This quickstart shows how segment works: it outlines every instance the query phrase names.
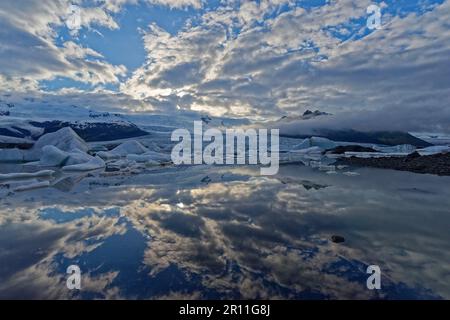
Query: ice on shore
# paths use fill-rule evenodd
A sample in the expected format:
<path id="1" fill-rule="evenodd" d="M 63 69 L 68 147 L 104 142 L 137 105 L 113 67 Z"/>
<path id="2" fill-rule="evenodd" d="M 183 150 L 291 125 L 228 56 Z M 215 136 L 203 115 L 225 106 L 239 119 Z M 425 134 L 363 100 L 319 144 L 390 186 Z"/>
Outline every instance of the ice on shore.
<path id="1" fill-rule="evenodd" d="M 114 149 L 110 151 L 102 151 L 97 153 L 98 156 L 105 160 L 114 159 L 125 157 L 130 154 L 139 155 L 143 154 L 149 151 L 147 148 L 137 141 L 133 140 L 134 141 L 128 141 L 120 145 Z"/>
<path id="2" fill-rule="evenodd" d="M 304 150 L 309 149 L 313 147 L 317 147 L 324 150 L 331 149 L 335 148 L 339 144 L 334 141 L 330 140 L 326 138 L 318 137 L 313 137 L 305 139 L 304 139 L 301 143 L 293 147 L 291 150 L 292 151 Z"/>
<path id="3" fill-rule="evenodd" d="M 297 154 L 321 154 L 323 151 L 323 149 L 319 147 L 315 146 L 316 147 L 311 147 L 303 149 L 294 149 L 290 151 L 290 153 Z"/>
<path id="4" fill-rule="evenodd" d="M 410 154 L 411 153 L 392 153 L 372 152 L 345 152 L 345 157 L 369 158 L 376 158 L 395 157 L 404 157 Z"/>
<path id="5" fill-rule="evenodd" d="M 427 148 L 419 149 L 417 151 L 418 153 L 423 156 L 428 155 L 432 155 L 437 154 L 450 152 L 450 146 L 432 146 Z"/>
<path id="6" fill-rule="evenodd" d="M 373 148 L 374 149 L 383 153 L 394 154 L 409 154 L 415 152 L 417 148 L 415 146 L 407 144 L 403 144 L 405 145 L 400 145 L 388 147 L 383 147 L 374 145 Z"/>
<path id="7" fill-rule="evenodd" d="M 56 172 L 52 170 L 43 170 L 33 173 L 16 173 L 0 174 L 0 181 L 5 180 L 28 179 L 40 177 L 50 177 Z"/>

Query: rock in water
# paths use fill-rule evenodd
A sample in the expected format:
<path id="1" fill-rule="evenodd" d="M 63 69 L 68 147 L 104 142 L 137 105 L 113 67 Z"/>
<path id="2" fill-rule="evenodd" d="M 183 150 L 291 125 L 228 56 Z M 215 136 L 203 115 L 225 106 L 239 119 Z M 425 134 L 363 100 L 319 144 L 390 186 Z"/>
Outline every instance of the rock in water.
<path id="1" fill-rule="evenodd" d="M 341 236 L 337 235 L 333 235 L 331 238 L 331 241 L 335 243 L 341 243 L 345 242 L 345 238 Z"/>

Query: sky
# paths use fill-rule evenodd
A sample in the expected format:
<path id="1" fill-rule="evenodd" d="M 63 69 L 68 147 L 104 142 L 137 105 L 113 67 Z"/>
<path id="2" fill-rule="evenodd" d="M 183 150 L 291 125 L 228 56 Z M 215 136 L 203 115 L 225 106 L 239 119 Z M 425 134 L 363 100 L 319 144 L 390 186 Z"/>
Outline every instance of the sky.
<path id="1" fill-rule="evenodd" d="M 119 110 L 123 112 L 147 112 L 171 114 L 185 110 L 196 111 L 214 116 L 241 117 L 262 120 L 276 119 L 286 115 L 299 115 L 308 109 L 325 111 L 358 122 L 362 121 L 354 115 L 362 115 L 368 126 L 403 127 L 409 130 L 450 131 L 450 0 L 259 0 L 255 1 L 217 0 L 2 0 L 0 4 L 0 102 L 14 99 L 20 103 L 59 104 L 80 105 L 101 110 Z M 381 8 L 381 29 L 371 29 L 366 25 L 370 15 L 366 8 L 374 4 Z"/>

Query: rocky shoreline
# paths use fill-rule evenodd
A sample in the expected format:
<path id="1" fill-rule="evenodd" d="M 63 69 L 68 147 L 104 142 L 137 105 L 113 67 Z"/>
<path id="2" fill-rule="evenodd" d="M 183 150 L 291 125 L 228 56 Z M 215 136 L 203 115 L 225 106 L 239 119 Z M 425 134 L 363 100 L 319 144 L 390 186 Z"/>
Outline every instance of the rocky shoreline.
<path id="1" fill-rule="evenodd" d="M 415 152 L 405 157 L 392 157 L 370 158 L 362 158 L 352 157 L 339 159 L 336 164 L 339 165 L 344 165 L 390 169 L 402 171 L 407 171 L 424 174 L 433 174 L 443 176 L 450 176 L 450 153 L 438 154 L 426 156 L 421 156 L 419 153 Z"/>

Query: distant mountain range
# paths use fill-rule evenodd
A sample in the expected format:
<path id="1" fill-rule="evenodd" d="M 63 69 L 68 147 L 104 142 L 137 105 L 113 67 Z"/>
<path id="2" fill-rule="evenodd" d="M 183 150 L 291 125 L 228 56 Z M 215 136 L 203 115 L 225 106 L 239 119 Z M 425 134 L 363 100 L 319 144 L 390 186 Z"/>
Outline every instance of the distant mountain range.
<path id="1" fill-rule="evenodd" d="M 332 114 L 324 112 L 322 112 L 318 110 L 312 111 L 310 110 L 306 110 L 302 115 L 298 116 L 284 116 L 279 119 L 278 122 L 289 122 L 301 120 L 307 120 L 315 118 L 321 116 L 332 115 Z"/>
<path id="2" fill-rule="evenodd" d="M 53 107 L 46 106 L 46 108 L 36 106 L 7 104 L 3 103 L 0 110 L 0 136 L 35 140 L 44 134 L 54 132 L 64 127 L 70 127 L 82 138 L 87 142 L 116 140 L 137 137 L 147 135 L 157 131 L 170 133 L 174 128 L 192 128 L 193 120 L 202 121 L 206 127 L 237 127 L 250 124 L 250 120 L 213 117 L 196 113 L 181 113 L 177 116 L 169 115 L 137 114 L 125 114 L 106 112 L 99 112 L 77 106 Z M 317 110 L 313 111 L 307 110 L 300 116 L 285 116 L 274 122 L 264 125 L 280 128 L 280 135 L 285 137 L 304 138 L 315 136 L 327 138 L 331 140 L 361 143 L 383 144 L 391 146 L 405 144 L 409 144 L 419 147 L 426 147 L 432 144 L 405 132 L 391 131 L 363 132 L 349 129 L 335 130 L 317 128 L 313 130 L 313 134 L 291 134 L 282 129 L 286 125 L 295 127 L 297 121 L 306 121 L 322 117 L 331 116 L 331 114 Z"/>
<path id="3" fill-rule="evenodd" d="M 205 127 L 236 127 L 251 123 L 246 119 L 240 119 L 213 117 L 194 112 L 179 112 L 176 116 L 172 115 L 140 113 L 127 113 L 101 112 L 86 108 L 73 105 L 66 105 L 60 106 L 20 103 L 8 103 L 0 102 L 0 136 L 3 147 L 10 147 L 18 144 L 17 139 L 25 139 L 29 141 L 34 141 L 44 134 L 55 132 L 65 127 L 70 127 L 84 140 L 88 142 L 101 141 L 107 141 L 132 138 L 157 133 L 169 134 L 174 130 L 180 128 L 192 129 L 194 121 L 201 121 Z M 26 142 L 22 142 L 20 147 L 26 146 Z"/>
<path id="4" fill-rule="evenodd" d="M 284 132 L 283 127 L 285 125 L 294 126 L 296 121 L 305 121 L 324 116 L 333 116 L 331 114 L 317 110 L 313 111 L 307 110 L 300 116 L 285 116 L 271 125 L 274 127 L 278 127 L 281 129 L 280 134 L 281 136 L 293 138 L 307 138 L 314 136 L 326 138 L 335 141 L 341 141 L 358 143 L 379 144 L 392 146 L 405 144 L 409 144 L 418 147 L 427 147 L 433 145 L 406 132 L 394 131 L 383 131 L 365 132 L 349 129 L 332 129 L 314 128 L 313 133 L 303 134 L 293 134 Z"/>

